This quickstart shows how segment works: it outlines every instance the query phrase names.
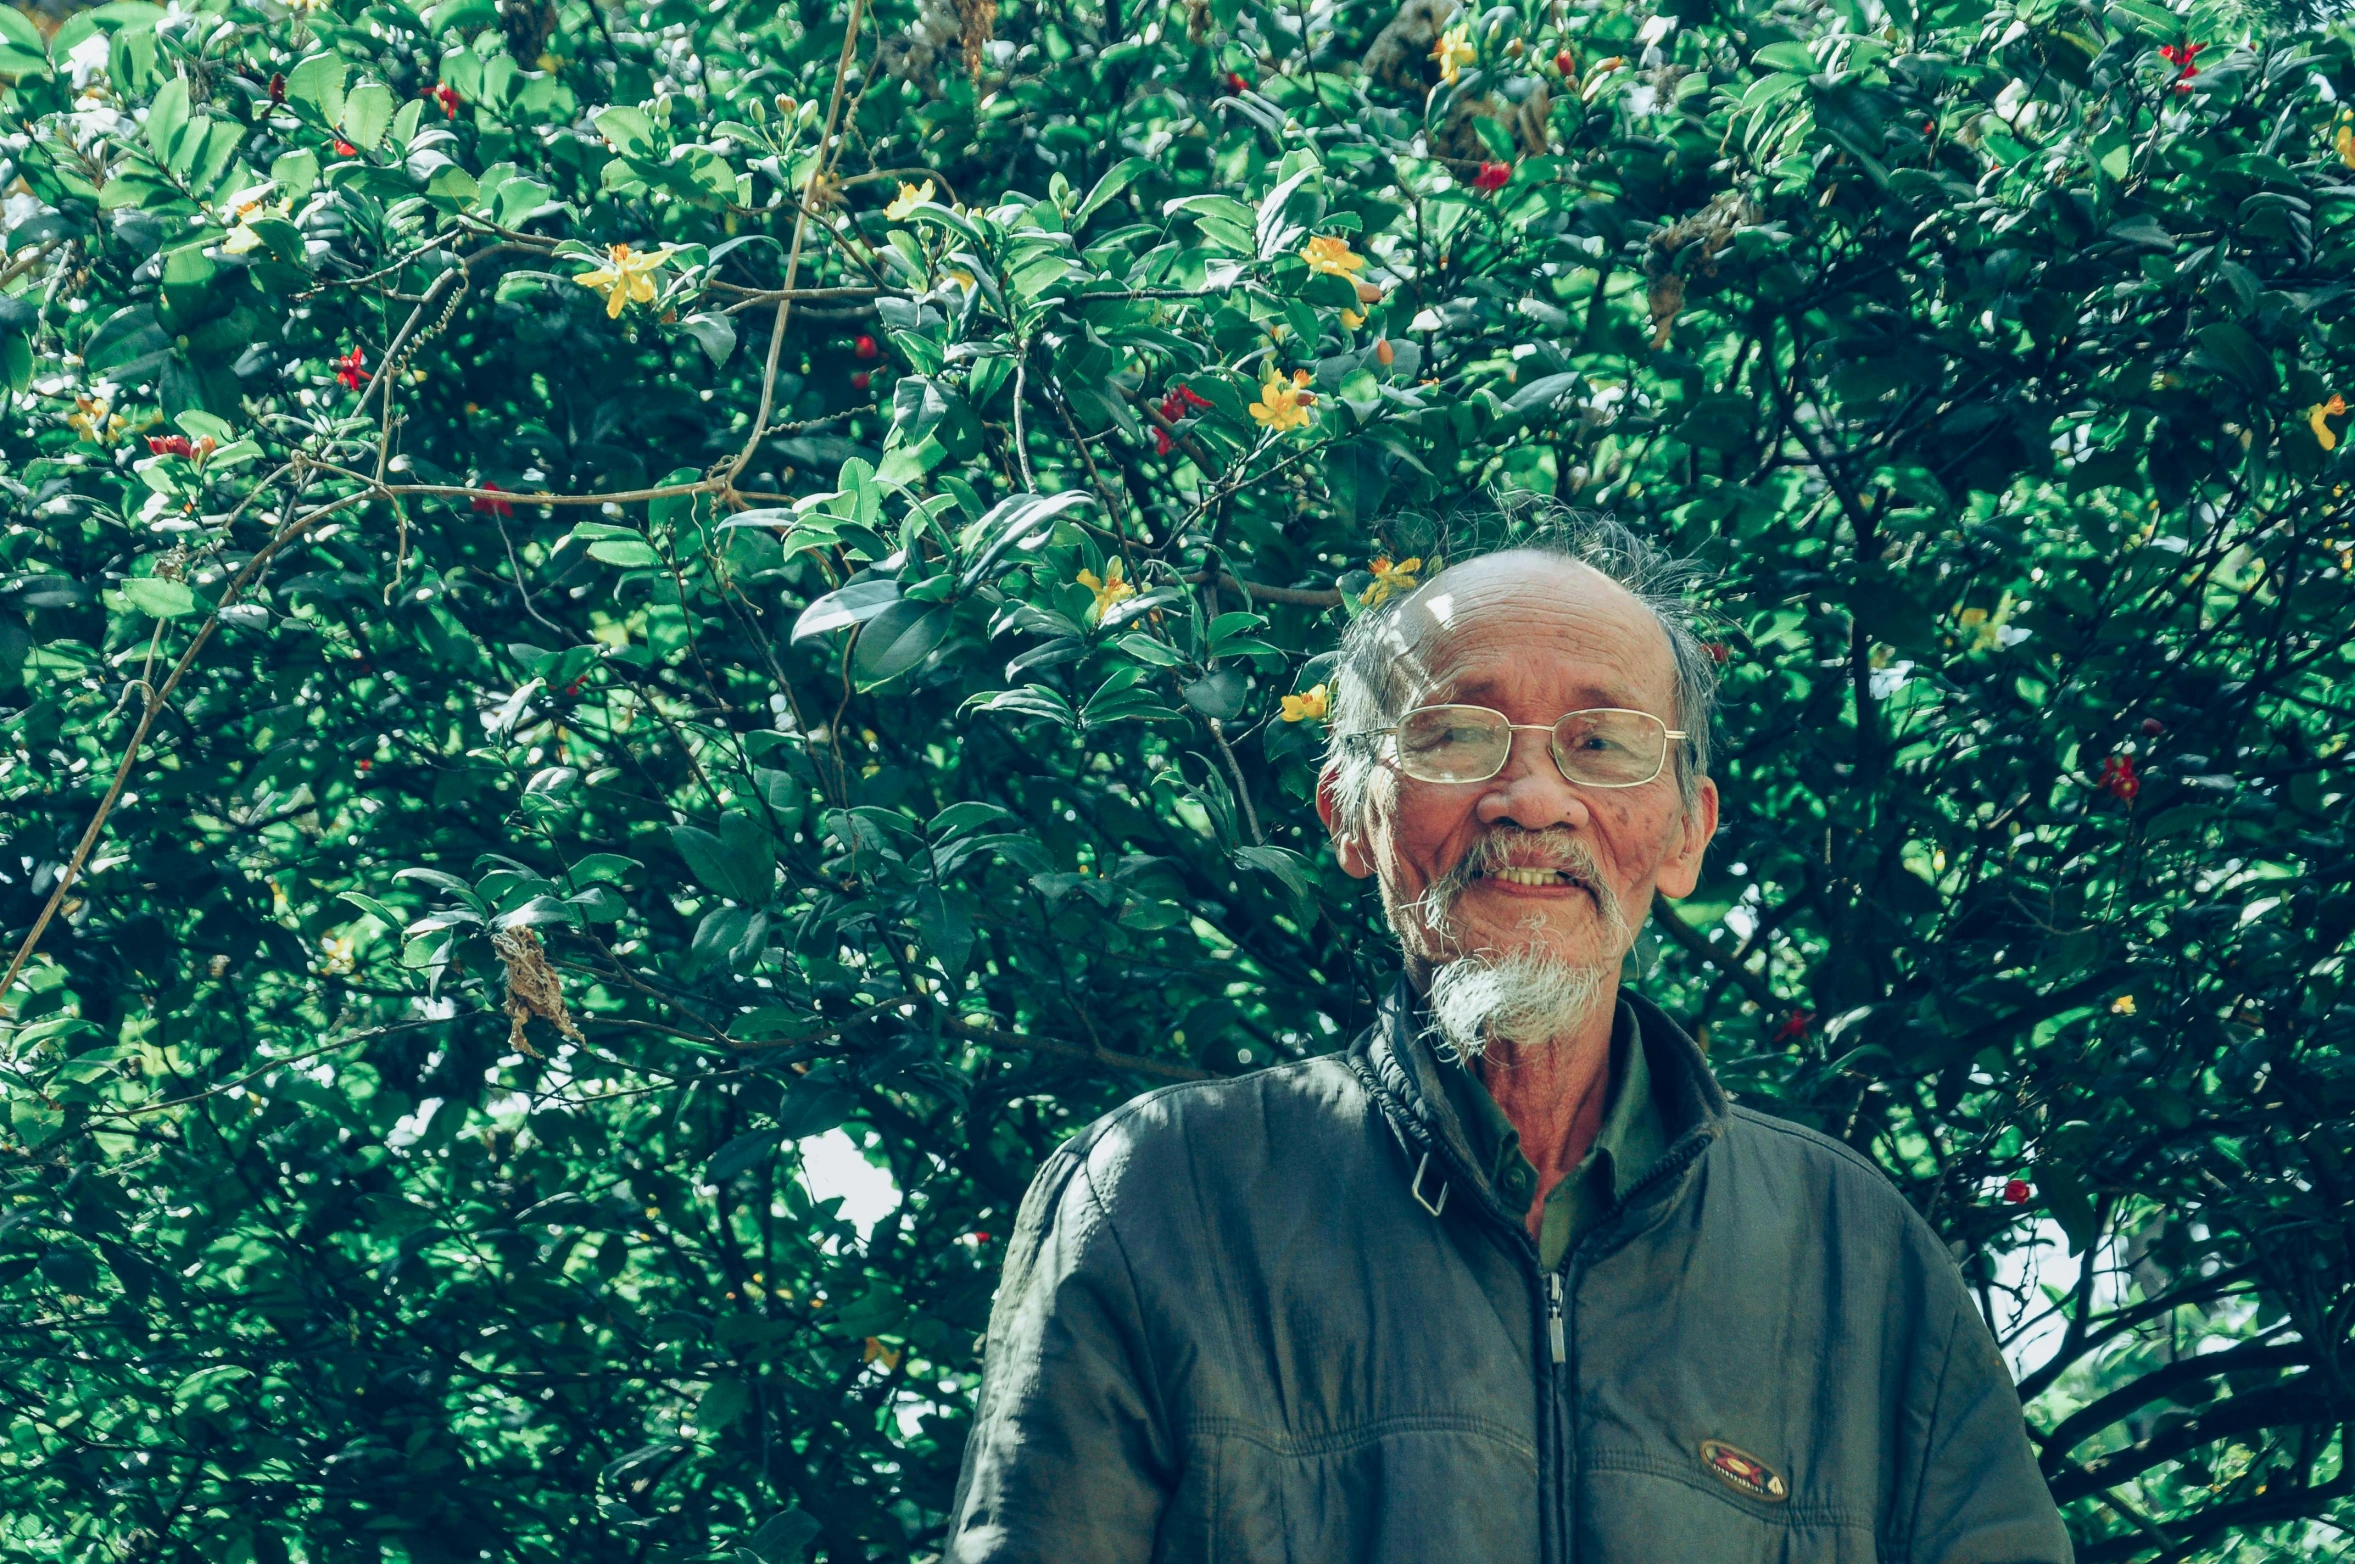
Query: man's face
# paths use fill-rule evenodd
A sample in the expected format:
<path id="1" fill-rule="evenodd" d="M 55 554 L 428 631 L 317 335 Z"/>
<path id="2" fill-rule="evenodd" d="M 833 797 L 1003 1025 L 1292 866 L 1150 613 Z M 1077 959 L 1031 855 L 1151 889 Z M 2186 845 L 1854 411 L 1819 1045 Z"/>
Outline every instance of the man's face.
<path id="1" fill-rule="evenodd" d="M 1691 893 L 1718 811 L 1714 786 L 1705 782 L 1688 813 L 1671 760 L 1655 780 L 1637 787 L 1593 788 L 1568 782 L 1551 756 L 1548 732 L 1517 730 L 1504 769 L 1486 782 L 1446 784 L 1408 778 L 1380 753 L 1364 819 L 1339 819 L 1330 774 L 1318 801 L 1345 871 L 1377 878 L 1411 965 L 1427 969 L 1466 955 L 1538 954 L 1588 969 L 1615 968 L 1657 891 L 1674 898 Z M 1406 706 L 1457 702 L 1494 708 L 1515 723 L 1548 727 L 1564 713 L 1597 706 L 1641 709 L 1676 727 L 1674 659 L 1666 635 L 1648 609 L 1589 567 L 1539 554 L 1509 552 L 1450 569 L 1421 589 L 1402 612 L 1403 633 L 1425 671 Z M 1435 886 L 1456 892 L 1439 929 L 1416 910 Z M 1540 878 L 1517 870 L 1571 870 Z"/>

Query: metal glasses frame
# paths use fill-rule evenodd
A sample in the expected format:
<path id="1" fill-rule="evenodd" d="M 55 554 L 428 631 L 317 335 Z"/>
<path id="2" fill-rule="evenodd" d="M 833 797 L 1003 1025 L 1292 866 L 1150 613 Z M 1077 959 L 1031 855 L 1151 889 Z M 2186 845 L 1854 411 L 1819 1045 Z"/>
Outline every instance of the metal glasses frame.
<path id="1" fill-rule="evenodd" d="M 1579 787 L 1614 789 L 1643 786 L 1657 779 L 1667 767 L 1669 741 L 1683 741 L 1691 737 L 1687 731 L 1668 728 L 1655 714 L 1630 708 L 1584 708 L 1565 713 L 1551 724 L 1516 724 L 1494 709 L 1470 704 L 1449 702 L 1413 708 L 1402 716 L 1411 717 L 1423 711 L 1458 710 L 1485 712 L 1502 720 L 1508 732 L 1539 731 L 1558 736 L 1560 725 L 1574 717 L 1605 714 L 1639 716 L 1659 725 L 1664 738 L 1661 753 L 1653 771 L 1641 779 L 1624 782 L 1595 782 L 1573 776 L 1563 760 L 1558 743 L 1549 742 L 1548 751 L 1565 780 Z M 1481 776 L 1439 782 L 1435 785 L 1469 785 L 1489 781 L 1502 772 L 1511 755 L 1510 738 L 1495 767 Z M 1347 742 L 1361 748 L 1382 737 L 1396 735 L 1403 723 L 1350 735 Z"/>

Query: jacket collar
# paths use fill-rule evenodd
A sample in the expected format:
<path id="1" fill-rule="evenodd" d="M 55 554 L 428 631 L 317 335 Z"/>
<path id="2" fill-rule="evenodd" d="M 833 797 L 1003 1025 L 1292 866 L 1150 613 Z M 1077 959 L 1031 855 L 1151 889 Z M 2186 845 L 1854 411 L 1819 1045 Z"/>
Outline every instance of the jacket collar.
<path id="1" fill-rule="evenodd" d="M 1422 1175 L 1421 1159 L 1431 1157 L 1427 1179 L 1446 1178 L 1519 1233 L 1520 1213 L 1507 1209 L 1477 1158 L 1435 1072 L 1441 1067 L 1428 1044 L 1418 1038 L 1423 1023 L 1421 998 L 1402 974 L 1382 1002 L 1374 1023 L 1354 1043 L 1349 1058 L 1407 1152 L 1410 1170 Z M 1655 1212 L 1672 1204 L 1687 1184 L 1701 1152 L 1723 1131 L 1732 1108 L 1696 1043 L 1663 1009 L 1624 988 L 1620 996 L 1633 1012 L 1670 1146 L 1653 1173 L 1630 1192 L 1629 1208 Z M 1425 1177 L 1417 1185 L 1430 1198 Z"/>

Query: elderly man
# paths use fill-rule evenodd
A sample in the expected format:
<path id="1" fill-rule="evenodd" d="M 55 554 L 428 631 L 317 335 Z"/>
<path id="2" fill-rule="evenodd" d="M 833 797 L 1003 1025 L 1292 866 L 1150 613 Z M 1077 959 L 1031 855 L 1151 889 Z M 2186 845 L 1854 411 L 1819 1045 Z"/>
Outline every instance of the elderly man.
<path id="1" fill-rule="evenodd" d="M 1831 1139 L 1729 1104 L 1695 1045 L 1663 1011 L 1619 989 L 1621 962 L 1654 896 L 1690 893 L 1718 815 L 1706 761 L 1712 668 L 1647 550 L 1607 530 L 1557 550 L 1514 550 L 1458 564 L 1348 631 L 1319 806 L 1343 869 L 1375 881 L 1404 953 L 1404 977 L 1379 1019 L 1347 1054 L 1145 1095 L 1074 1138 L 1047 1161 L 1024 1205 L 986 1343 L 985 1384 L 951 1521 L 947 1559 L 1073 1564 L 1215 1559 L 1310 1564 L 1654 1564 L 2060 1564 L 2071 1549 L 2036 1468 L 2007 1371 L 1946 1250 L 1873 1165 Z"/>

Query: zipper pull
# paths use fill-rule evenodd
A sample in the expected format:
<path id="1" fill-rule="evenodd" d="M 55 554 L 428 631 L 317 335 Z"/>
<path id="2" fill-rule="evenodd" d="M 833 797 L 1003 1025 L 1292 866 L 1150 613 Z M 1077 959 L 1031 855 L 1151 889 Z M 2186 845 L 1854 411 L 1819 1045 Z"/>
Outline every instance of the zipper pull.
<path id="1" fill-rule="evenodd" d="M 1564 1283 L 1559 1271 L 1548 1274 L 1547 1326 L 1552 1361 L 1556 1364 L 1566 1363 L 1567 1359 L 1564 1307 Z"/>

